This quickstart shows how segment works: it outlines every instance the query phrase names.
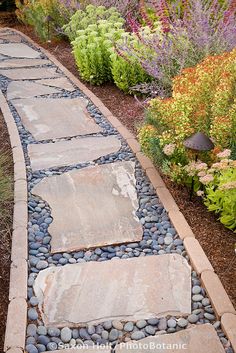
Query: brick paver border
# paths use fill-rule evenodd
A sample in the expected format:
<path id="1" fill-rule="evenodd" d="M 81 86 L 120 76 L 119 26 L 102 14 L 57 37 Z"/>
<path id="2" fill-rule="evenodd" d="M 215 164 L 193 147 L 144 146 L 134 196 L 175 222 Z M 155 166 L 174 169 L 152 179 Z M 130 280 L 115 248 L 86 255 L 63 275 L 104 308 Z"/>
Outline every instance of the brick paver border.
<path id="1" fill-rule="evenodd" d="M 180 238 L 184 240 L 184 244 L 192 265 L 200 277 L 202 282 L 215 309 L 219 320 L 222 318 L 222 327 L 226 335 L 231 342 L 233 348 L 236 353 L 236 312 L 219 278 L 215 273 L 213 268 L 201 246 L 195 237 L 183 214 L 180 211 L 177 205 L 151 160 L 142 153 L 140 146 L 136 138 L 110 111 L 98 98 L 50 53 L 24 34 L 16 30 L 9 28 L 4 28 L 4 30 L 14 31 L 20 35 L 33 45 L 38 48 L 88 97 L 104 116 L 119 132 L 127 142 L 133 152 L 148 176 L 156 191 L 158 197 L 167 211 L 170 219 L 172 223 L 179 233 Z M 17 266 L 19 269 L 19 276 L 22 276 L 22 282 L 10 283 L 10 293 L 13 298 L 10 302 L 8 313 L 5 342 L 5 350 L 9 353 L 18 352 L 18 347 L 20 353 L 24 346 L 26 326 L 26 318 L 27 310 L 24 285 L 26 282 L 27 271 L 23 270 L 23 260 L 26 260 L 27 248 L 27 215 L 25 211 L 27 206 L 27 192 L 25 182 L 21 186 L 18 183 L 15 207 L 16 215 L 14 219 L 13 243 L 12 252 L 15 252 L 13 259 L 17 257 L 19 261 L 11 271 L 11 277 L 15 279 Z M 24 156 L 21 152 L 21 144 L 16 125 L 3 95 L 0 92 L 0 107 L 3 113 L 8 129 L 13 150 L 13 158 L 15 154 L 16 162 L 14 165 L 15 181 L 21 180 L 26 181 L 26 173 L 25 169 Z M 17 246 L 19 240 L 17 240 L 19 234 L 22 236 L 24 244 Z M 19 190 L 22 186 L 22 194 Z M 19 290 L 15 287 L 19 285 Z M 15 293 L 19 293 L 17 298 Z M 18 311 L 18 315 L 14 314 Z"/>

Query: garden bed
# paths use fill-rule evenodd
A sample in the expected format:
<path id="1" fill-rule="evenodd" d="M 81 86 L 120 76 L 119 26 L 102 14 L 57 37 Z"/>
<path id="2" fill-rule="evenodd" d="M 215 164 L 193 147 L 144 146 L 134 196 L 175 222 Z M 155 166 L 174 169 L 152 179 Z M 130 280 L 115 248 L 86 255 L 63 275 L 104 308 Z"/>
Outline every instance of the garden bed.
<path id="1" fill-rule="evenodd" d="M 236 264 L 234 246 L 236 237 L 232 231 L 228 230 L 221 224 L 217 220 L 214 214 L 209 213 L 200 200 L 196 198 L 191 202 L 189 202 L 188 190 L 171 182 L 168 178 L 163 177 L 170 191 L 174 197 L 181 211 L 182 211 L 211 262 L 216 272 L 219 276 L 233 303 L 236 307 L 236 284 L 234 280 L 236 272 Z M 137 133 L 137 126 L 144 120 L 144 110 L 140 104 L 134 98 L 123 93 L 112 84 L 106 84 L 99 87 L 84 83 L 94 94 L 98 96 L 112 113 L 133 132 Z M 79 77 L 69 43 L 65 41 L 49 43 L 41 43 L 32 32 L 32 29 L 26 27 L 15 23 L 14 28 L 22 31 L 49 51 L 66 67 L 76 76 Z"/>
<path id="2" fill-rule="evenodd" d="M 13 172 L 13 166 L 11 154 L 11 149 L 6 126 L 0 111 L 0 338 L 0 351 L 3 351 L 4 336 L 8 304 L 8 296 L 11 256 L 11 235 L 12 227 L 13 205 L 13 193 L 11 200 L 6 196 L 11 189 L 13 184 L 12 180 Z M 1 172 L 2 164 L 4 164 L 4 170 L 3 175 Z M 6 198 L 9 200 L 2 200 Z"/>

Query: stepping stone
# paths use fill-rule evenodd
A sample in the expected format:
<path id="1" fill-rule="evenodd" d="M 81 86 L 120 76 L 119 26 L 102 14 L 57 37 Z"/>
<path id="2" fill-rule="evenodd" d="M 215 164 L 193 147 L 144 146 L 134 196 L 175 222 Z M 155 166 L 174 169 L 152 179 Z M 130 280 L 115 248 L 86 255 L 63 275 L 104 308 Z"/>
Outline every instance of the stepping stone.
<path id="1" fill-rule="evenodd" d="M 40 56 L 40 52 L 37 51 L 33 49 L 29 46 L 25 44 L 21 43 L 11 43 L 7 44 L 0 44 L 0 54 L 1 54 L 12 57 L 21 58 L 36 58 Z"/>
<path id="2" fill-rule="evenodd" d="M 151 256 L 113 261 L 80 263 L 66 265 L 62 267 L 52 267 L 39 272 L 34 285 L 34 291 L 39 300 L 39 309 L 45 326 L 65 327 L 63 326 L 76 327 L 87 324 L 93 325 L 112 320 L 119 320 L 134 321 L 172 315 L 187 315 L 191 313 L 191 269 L 185 258 L 177 254 L 164 254 L 166 255 Z"/>
<path id="3" fill-rule="evenodd" d="M 44 179 L 33 188 L 32 193 L 47 201 L 52 210 L 53 221 L 49 227 L 49 232 L 52 237 L 51 248 L 51 253 L 62 252 L 67 252 L 89 248 L 135 241 L 141 241 L 143 233 L 142 227 L 135 213 L 138 209 L 138 203 L 135 185 L 136 181 L 134 176 L 135 166 L 135 162 L 118 162 L 111 164 L 107 164 L 85 168 L 80 170 L 75 170 L 59 175 L 50 177 Z"/>
<path id="4" fill-rule="evenodd" d="M 138 341 L 130 341 L 127 343 L 123 343 L 117 346 L 114 353 L 147 353 L 151 352 L 156 353 L 167 353 L 165 352 L 174 353 L 225 353 L 225 351 L 216 332 L 214 328 L 211 324 L 202 324 L 189 329 L 183 330 L 176 333 L 171 334 L 157 335 L 153 337 L 149 337 L 142 339 Z"/>
<path id="5" fill-rule="evenodd" d="M 42 59 L 26 59 L 22 58 L 24 59 L 10 59 L 0 62 L 0 69 L 3 68 L 14 68 L 29 67 L 41 65 L 47 65 L 52 63 L 48 60 Z M 6 57 L 2 57 L 2 58 L 6 59 Z M 0 58 L 1 59 L 1 56 Z"/>
<path id="6" fill-rule="evenodd" d="M 21 36 L 17 35 L 18 34 L 4 33 L 0 33 L 0 39 L 3 39 L 13 43 L 21 42 L 22 39 Z"/>
<path id="7" fill-rule="evenodd" d="M 55 99 L 45 98 L 31 98 L 27 99 L 23 99 L 15 100 L 13 103 L 19 114 L 25 127 L 33 136 L 38 141 L 43 140 L 77 136 L 78 135 L 83 135 L 101 132 L 102 130 L 89 115 L 86 108 L 88 101 L 83 98 L 66 99 L 64 98 Z"/>
<path id="8" fill-rule="evenodd" d="M 95 160 L 103 156 L 113 153 L 117 152 L 121 147 L 121 143 L 116 137 L 112 136 L 104 137 L 99 136 L 97 137 L 89 137 L 53 143 L 41 144 L 34 144 L 28 145 L 28 149 L 29 155 L 31 162 L 32 171 L 46 169 L 54 167 L 67 166 L 91 161 Z"/>
<path id="9" fill-rule="evenodd" d="M 42 68 L 22 68 L 10 69 L 6 70 L 2 69 L 0 71 L 0 75 L 6 76 L 7 77 L 12 80 L 24 80 L 37 79 L 55 77 L 59 77 L 60 75 L 61 74 L 57 73 L 55 68 L 52 68 L 44 67 Z"/>
<path id="10" fill-rule="evenodd" d="M 44 86 L 37 83 L 35 83 L 31 81 L 13 81 L 8 85 L 7 92 L 7 98 L 8 100 L 20 98 L 28 98 L 41 95 L 57 93 L 61 92 L 60 90 L 53 88 Z"/>
<path id="11" fill-rule="evenodd" d="M 71 92 L 75 90 L 75 89 L 68 79 L 65 77 L 59 77 L 61 78 L 51 79 L 45 79 L 40 81 L 40 83 L 50 86 L 59 88 L 64 89 Z"/>

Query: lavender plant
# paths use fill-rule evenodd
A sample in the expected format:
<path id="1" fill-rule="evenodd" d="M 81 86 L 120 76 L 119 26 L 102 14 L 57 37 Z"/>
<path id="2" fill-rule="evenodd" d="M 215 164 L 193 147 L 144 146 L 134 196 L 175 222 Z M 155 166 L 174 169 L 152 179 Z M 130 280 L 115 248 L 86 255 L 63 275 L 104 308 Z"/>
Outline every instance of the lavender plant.
<path id="1" fill-rule="evenodd" d="M 171 6 L 165 0 L 161 0 L 155 4 L 158 19 L 157 23 L 161 25 L 161 31 L 155 31 L 156 22 L 149 26 L 151 31 L 151 35 L 147 35 L 138 29 L 137 20 L 130 21 L 130 26 L 139 39 L 145 50 L 138 50 L 134 47 L 125 43 L 119 47 L 120 51 L 128 55 L 136 58 L 147 73 L 157 81 L 156 87 L 160 95 L 170 95 L 172 90 L 172 78 L 180 73 L 183 68 L 194 66 L 206 56 L 210 55 L 219 54 L 225 51 L 231 51 L 236 45 L 236 23 L 235 18 L 236 0 L 225 0 L 223 5 L 219 4 L 218 0 L 181 0 L 181 10 L 178 9 L 176 0 Z"/>

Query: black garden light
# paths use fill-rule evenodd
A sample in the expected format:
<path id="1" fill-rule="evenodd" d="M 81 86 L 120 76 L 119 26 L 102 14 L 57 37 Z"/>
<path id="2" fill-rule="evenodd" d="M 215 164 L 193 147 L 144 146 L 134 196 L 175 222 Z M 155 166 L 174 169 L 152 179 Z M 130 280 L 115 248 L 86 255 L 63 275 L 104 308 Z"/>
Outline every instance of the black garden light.
<path id="1" fill-rule="evenodd" d="M 51 16 L 49 15 L 45 17 L 45 23 L 47 23 L 47 31 L 48 33 L 47 32 L 48 36 L 48 42 L 50 42 L 50 22 L 53 20 Z"/>
<path id="2" fill-rule="evenodd" d="M 210 151 L 211 150 L 214 148 L 214 144 L 213 143 L 208 136 L 201 132 L 198 132 L 193 135 L 185 140 L 183 144 L 184 144 L 185 147 L 192 150 L 196 152 L 195 162 L 198 158 L 198 152 Z M 190 202 L 192 199 L 194 188 L 194 177 L 192 177 L 192 181 L 190 193 Z"/>

